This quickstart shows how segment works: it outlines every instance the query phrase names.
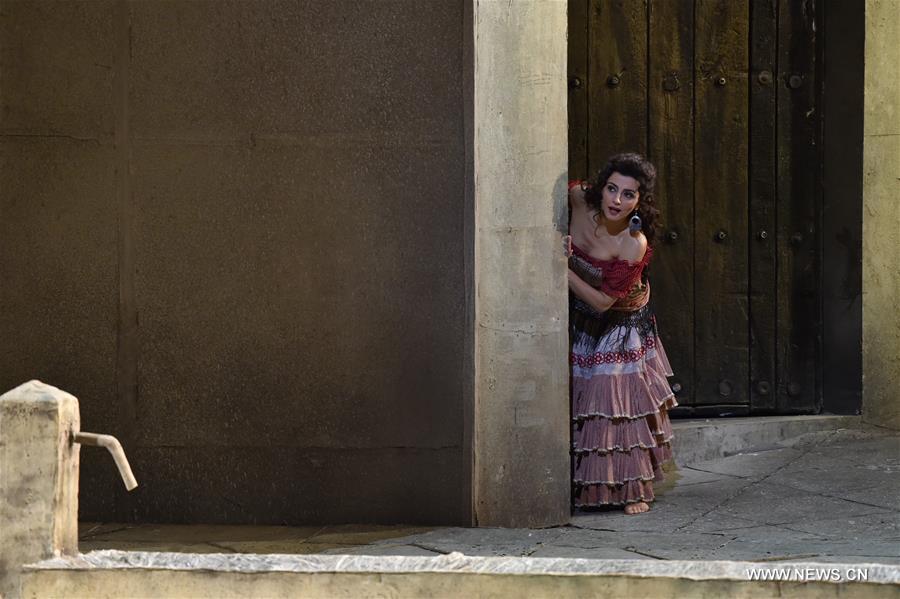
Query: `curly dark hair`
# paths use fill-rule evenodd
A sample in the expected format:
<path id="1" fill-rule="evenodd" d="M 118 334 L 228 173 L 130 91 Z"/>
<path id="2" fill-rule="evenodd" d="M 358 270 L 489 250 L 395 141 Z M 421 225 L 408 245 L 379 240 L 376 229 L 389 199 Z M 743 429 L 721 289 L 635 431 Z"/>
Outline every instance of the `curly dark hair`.
<path id="1" fill-rule="evenodd" d="M 602 216 L 602 190 L 610 176 L 615 172 L 625 176 L 634 178 L 639 184 L 639 199 L 637 211 L 642 221 L 642 231 L 647 239 L 649 245 L 653 245 L 656 239 L 656 224 L 659 216 L 659 212 L 654 203 L 654 189 L 656 182 L 656 168 L 645 158 L 641 155 L 636 153 L 623 153 L 612 156 L 598 173 L 585 193 L 585 200 L 588 206 L 597 211 L 595 218 L 599 227 L 599 220 Z"/>

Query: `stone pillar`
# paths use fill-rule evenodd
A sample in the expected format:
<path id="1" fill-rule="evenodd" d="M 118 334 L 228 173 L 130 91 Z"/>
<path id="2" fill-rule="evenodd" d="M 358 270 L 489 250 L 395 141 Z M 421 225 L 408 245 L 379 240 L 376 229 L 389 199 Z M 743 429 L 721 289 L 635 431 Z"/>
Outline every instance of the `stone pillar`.
<path id="1" fill-rule="evenodd" d="M 863 168 L 863 402 L 862 414 L 864 421 L 900 430 L 900 407 L 896 383 L 900 376 L 900 314 L 896 306 L 900 290 L 900 203 L 896 200 L 900 189 L 900 80 L 897 76 L 897 66 L 900 62 L 900 4 L 895 0 L 866 0 Z"/>
<path id="2" fill-rule="evenodd" d="M 474 101 L 471 136 L 473 165 L 474 311 L 474 403 L 471 415 L 473 436 L 473 524 L 480 526 L 537 527 L 566 523 L 570 517 L 567 297 L 566 266 L 561 239 L 566 226 L 567 134 L 567 27 L 566 2 L 555 0 L 510 1 L 482 0 L 473 3 Z"/>
<path id="3" fill-rule="evenodd" d="M 19 579 L 21 566 L 66 553 L 77 553 L 77 537 L 79 444 L 72 443 L 73 436 L 79 429 L 79 412 L 76 398 L 56 388 L 37 381 L 30 381 L 0 396 L 0 596 L 9 599 L 19 597 Z"/>

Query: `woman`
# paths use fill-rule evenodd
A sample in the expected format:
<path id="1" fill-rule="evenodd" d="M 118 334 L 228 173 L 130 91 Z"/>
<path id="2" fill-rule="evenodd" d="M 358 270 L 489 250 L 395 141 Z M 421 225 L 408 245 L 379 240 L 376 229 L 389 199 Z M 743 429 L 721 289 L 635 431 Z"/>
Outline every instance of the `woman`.
<path id="1" fill-rule="evenodd" d="M 626 514 L 646 512 L 654 499 L 653 482 L 663 480 L 662 465 L 672 459 L 670 443 L 673 434 L 666 410 L 677 404 L 665 377 L 673 375 L 658 335 L 655 317 L 648 303 L 651 290 L 643 272 L 652 257 L 657 211 L 652 200 L 656 174 L 654 166 L 638 154 L 614 155 L 592 183 L 572 182 L 569 187 L 570 234 L 567 240 L 569 260 L 570 315 L 574 476 L 574 507 L 623 506 Z"/>

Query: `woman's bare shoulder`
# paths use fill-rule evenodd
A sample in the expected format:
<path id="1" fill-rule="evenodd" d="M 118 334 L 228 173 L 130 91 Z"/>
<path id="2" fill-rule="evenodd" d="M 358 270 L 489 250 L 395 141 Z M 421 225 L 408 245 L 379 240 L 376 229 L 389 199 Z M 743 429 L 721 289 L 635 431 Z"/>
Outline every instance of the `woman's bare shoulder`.
<path id="1" fill-rule="evenodd" d="M 648 243 L 646 236 L 640 231 L 629 236 L 629 242 L 624 245 L 621 258 L 633 262 L 637 262 L 642 261 L 647 251 Z"/>

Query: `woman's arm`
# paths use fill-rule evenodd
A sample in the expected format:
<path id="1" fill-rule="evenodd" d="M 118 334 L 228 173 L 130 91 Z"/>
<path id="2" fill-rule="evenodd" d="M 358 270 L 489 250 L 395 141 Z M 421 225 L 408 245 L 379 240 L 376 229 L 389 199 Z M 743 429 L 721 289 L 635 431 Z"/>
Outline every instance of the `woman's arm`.
<path id="1" fill-rule="evenodd" d="M 583 280 L 570 268 L 568 270 L 568 277 L 569 287 L 575 294 L 578 297 L 598 312 L 605 312 L 618 300 L 596 289 Z"/>
<path id="2" fill-rule="evenodd" d="M 568 194 L 569 208 L 584 209 L 586 208 L 585 198 L 586 182 L 579 180 L 573 180 L 569 182 L 568 189 Z"/>

